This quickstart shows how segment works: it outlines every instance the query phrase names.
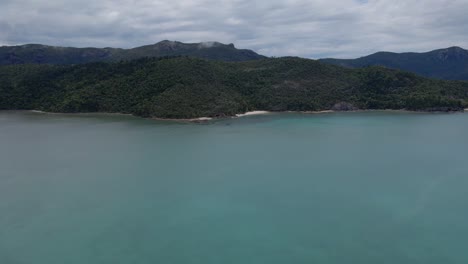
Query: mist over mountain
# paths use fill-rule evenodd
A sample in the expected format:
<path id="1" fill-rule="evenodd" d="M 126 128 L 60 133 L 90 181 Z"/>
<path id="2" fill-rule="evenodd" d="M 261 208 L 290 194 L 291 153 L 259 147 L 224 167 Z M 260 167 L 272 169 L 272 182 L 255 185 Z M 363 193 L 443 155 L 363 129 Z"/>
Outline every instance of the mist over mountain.
<path id="1" fill-rule="evenodd" d="M 355 59 L 332 59 L 334 58 L 321 59 L 321 61 L 332 64 L 352 68 L 359 68 L 371 66 L 381 66 L 413 72 L 419 75 L 432 78 L 452 80 L 468 80 L 468 51 L 459 47 L 450 47 L 450 48 L 434 50 L 429 52 L 421 53 L 404 53 L 380 52 L 367 56 Z"/>

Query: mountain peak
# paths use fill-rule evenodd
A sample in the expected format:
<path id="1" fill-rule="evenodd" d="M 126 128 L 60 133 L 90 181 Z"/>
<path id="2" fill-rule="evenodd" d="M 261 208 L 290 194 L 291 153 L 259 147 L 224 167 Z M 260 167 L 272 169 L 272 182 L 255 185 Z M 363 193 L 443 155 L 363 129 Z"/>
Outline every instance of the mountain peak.
<path id="1" fill-rule="evenodd" d="M 447 50 L 456 51 L 467 51 L 462 48 L 457 46 L 453 46 L 448 48 L 447 49 Z"/>
<path id="2" fill-rule="evenodd" d="M 437 58 L 443 61 L 454 60 L 464 60 L 468 59 L 468 51 L 456 46 L 455 46 L 435 51 Z"/>

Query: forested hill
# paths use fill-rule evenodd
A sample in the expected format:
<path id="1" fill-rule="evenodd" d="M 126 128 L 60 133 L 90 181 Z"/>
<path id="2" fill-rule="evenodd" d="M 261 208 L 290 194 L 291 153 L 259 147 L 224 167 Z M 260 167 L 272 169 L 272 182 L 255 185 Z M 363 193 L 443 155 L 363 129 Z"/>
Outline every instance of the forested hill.
<path id="1" fill-rule="evenodd" d="M 0 47 L 0 65 L 23 64 L 78 64 L 102 61 L 115 62 L 121 60 L 131 60 L 145 57 L 184 56 L 189 56 L 213 60 L 232 61 L 242 61 L 266 58 L 250 50 L 240 49 L 235 48 L 233 44 L 224 44 L 216 42 L 190 43 L 186 43 L 165 40 L 155 44 L 129 49 L 103 48 L 82 48 L 58 47 L 33 44 L 18 46 L 6 46 Z"/>
<path id="2" fill-rule="evenodd" d="M 371 109 L 400 109 L 434 111 L 452 111 L 463 110 L 468 101 L 468 82 L 435 80 L 423 78 L 411 73 L 377 67 L 358 69 L 348 69 L 307 59 L 289 58 L 267 59 L 243 62 L 230 62 L 212 61 L 188 57 L 176 57 L 172 58 L 150 58 L 114 63 L 93 63 L 73 66 L 59 65 L 13 65 L 0 67 L 0 109 L 34 109 L 55 112 L 109 112 L 130 113 L 136 116 L 170 118 L 192 118 L 204 116 L 229 116 L 251 110 L 296 111 Z"/>
<path id="3" fill-rule="evenodd" d="M 468 80 L 468 51 L 458 47 L 451 47 L 451 48 L 435 50 L 427 53 L 402 53 L 380 52 L 367 56 L 356 59 L 323 59 L 320 61 L 332 64 L 346 67 L 357 68 L 372 66 L 384 66 L 390 68 L 408 71 L 427 77 L 440 79 L 455 80 Z"/>

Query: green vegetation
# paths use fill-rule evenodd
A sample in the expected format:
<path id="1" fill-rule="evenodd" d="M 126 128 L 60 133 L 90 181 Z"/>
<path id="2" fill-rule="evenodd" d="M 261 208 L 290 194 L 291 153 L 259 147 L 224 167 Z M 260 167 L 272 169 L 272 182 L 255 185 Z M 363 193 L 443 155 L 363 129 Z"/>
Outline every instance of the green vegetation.
<path id="1" fill-rule="evenodd" d="M 436 50 L 425 53 L 402 53 L 380 52 L 367 56 L 356 59 L 322 59 L 321 61 L 326 63 L 353 68 L 359 68 L 373 66 L 380 66 L 412 72 L 425 77 L 450 80 L 468 80 L 468 51 L 458 47 L 450 47 L 452 48 Z"/>
<path id="2" fill-rule="evenodd" d="M 13 65 L 0 67 L 0 109 L 32 109 L 55 112 L 99 112 L 128 113 L 144 117 L 179 118 L 193 118 L 203 116 L 228 116 L 251 110 L 290 111 L 311 111 L 331 109 L 345 110 L 350 108 L 369 109 L 402 109 L 432 111 L 459 111 L 468 105 L 468 82 L 456 81 L 445 81 L 422 78 L 411 73 L 377 67 L 358 69 L 348 69 L 311 60 L 296 58 L 267 59 L 241 62 L 212 61 L 187 57 L 162 57 L 107 63 L 101 62 L 70 66 L 58 65 Z"/>

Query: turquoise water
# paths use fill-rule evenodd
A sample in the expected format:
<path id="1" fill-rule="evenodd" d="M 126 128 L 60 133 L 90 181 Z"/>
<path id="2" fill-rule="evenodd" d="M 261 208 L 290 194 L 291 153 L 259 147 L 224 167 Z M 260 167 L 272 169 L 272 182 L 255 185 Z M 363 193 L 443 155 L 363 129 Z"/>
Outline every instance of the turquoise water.
<path id="1" fill-rule="evenodd" d="M 358 113 L 336 113 L 315 115 L 295 114 L 274 114 L 216 121 L 204 124 L 183 124 L 113 116 L 50 115 L 21 112 L 0 112 L 0 264 L 182 263 L 186 264 L 237 263 L 290 263 L 435 264 L 468 263 L 468 114 L 435 114 L 378 112 Z"/>

